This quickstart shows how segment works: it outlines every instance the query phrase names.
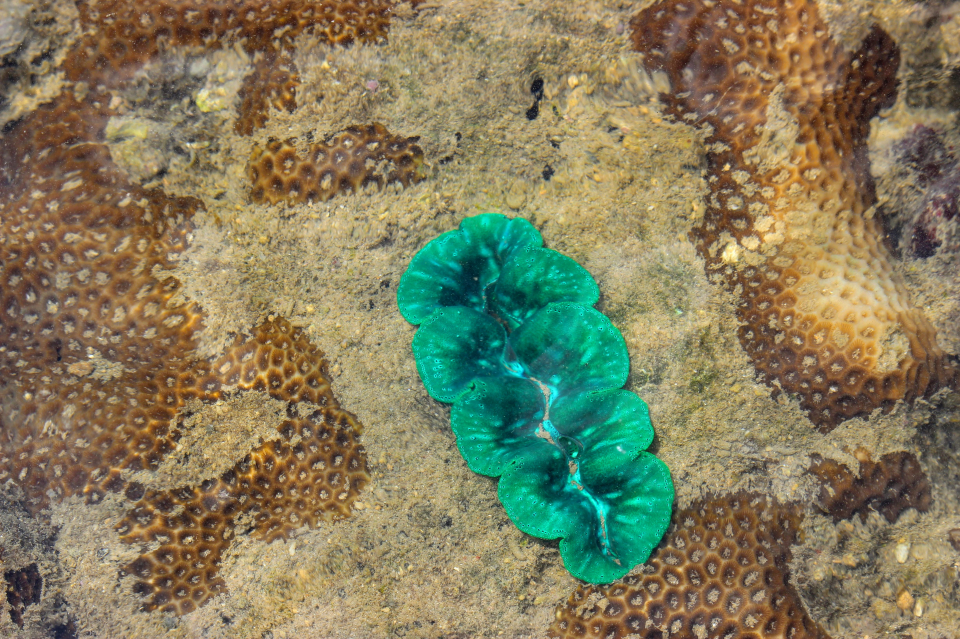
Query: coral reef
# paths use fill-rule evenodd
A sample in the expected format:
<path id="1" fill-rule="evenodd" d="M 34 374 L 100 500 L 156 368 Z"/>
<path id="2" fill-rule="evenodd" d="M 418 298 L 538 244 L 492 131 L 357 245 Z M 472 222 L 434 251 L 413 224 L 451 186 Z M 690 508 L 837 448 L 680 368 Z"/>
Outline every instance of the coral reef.
<path id="1" fill-rule="evenodd" d="M 462 455 L 474 472 L 499 478 L 498 497 L 517 528 L 538 538 L 561 539 L 560 550 L 566 569 L 579 578 L 598 584 L 613 581 L 647 558 L 667 529 L 674 493 L 669 471 L 663 463 L 647 452 L 654 434 L 644 401 L 621 388 L 627 380 L 629 361 L 622 335 L 604 315 L 591 308 L 600 295 L 594 279 L 572 259 L 542 247 L 542 237 L 527 221 L 490 213 L 463 220 L 459 228 L 431 241 L 413 258 L 398 287 L 398 305 L 406 320 L 420 325 L 412 344 L 418 372 L 432 398 L 454 404 L 450 421 Z"/>
<path id="2" fill-rule="evenodd" d="M 664 543 L 656 550 L 649 562 L 618 582 L 605 586 L 581 586 L 556 610 L 556 620 L 546 635 L 552 639 L 589 637 L 609 639 L 680 637 L 721 637 L 725 639 L 803 639 L 828 637 L 809 617 L 789 579 L 788 563 L 802 517 L 797 506 L 782 506 L 768 497 L 742 493 L 731 496 L 706 498 L 675 514 L 673 526 Z"/>
<path id="3" fill-rule="evenodd" d="M 6 584 L 6 597 L 10 607 L 10 615 L 13 622 L 23 629 L 24 622 L 23 614 L 27 606 L 39 603 L 41 598 L 43 580 L 35 563 L 18 570 L 9 570 L 4 573 Z"/>
<path id="4" fill-rule="evenodd" d="M 872 461 L 870 454 L 860 447 L 854 454 L 859 462 L 859 475 L 855 475 L 848 467 L 834 460 L 825 459 L 818 455 L 811 455 L 812 464 L 808 472 L 817 478 L 821 484 L 817 506 L 836 521 L 847 519 L 858 513 L 864 521 L 870 508 L 876 509 L 890 523 L 895 522 L 901 513 L 908 508 L 914 508 L 921 512 L 927 512 L 931 503 L 931 485 L 914 454 L 906 452 L 897 452 L 884 455 L 876 462 Z"/>
<path id="5" fill-rule="evenodd" d="M 846 419 L 927 395 L 956 381 L 956 373 L 937 344 L 935 330 L 919 309 L 912 306 L 904 283 L 894 269 L 874 214 L 875 194 L 866 145 L 870 119 L 895 96 L 899 48 L 885 32 L 874 27 L 856 53 L 846 53 L 831 37 L 812 0 L 786 0 L 775 9 L 758 0 L 703 3 L 669 0 L 644 9 L 632 22 L 634 47 L 645 54 L 645 68 L 668 78 L 673 92 L 662 94 L 667 113 L 706 131 L 709 196 L 705 213 L 691 233 L 711 281 L 724 283 L 739 295 L 740 341 L 774 394 L 784 391 L 798 395 L 801 406 L 820 429 L 829 430 Z"/>
<path id="6" fill-rule="evenodd" d="M 883 207 L 888 217 L 899 230 L 901 250 L 912 257 L 928 258 L 939 252 L 955 254 L 960 247 L 960 164 L 952 150 L 948 148 L 939 132 L 925 125 L 916 125 L 894 148 L 895 157 L 905 172 L 894 172 L 898 180 L 894 205 Z"/>
<path id="7" fill-rule="evenodd" d="M 184 613 L 203 603 L 223 585 L 216 578 L 218 558 L 231 537 L 235 514 L 250 513 L 258 536 L 270 542 L 297 526 L 345 516 L 368 479 L 364 452 L 357 440 L 359 426 L 352 415 L 341 409 L 331 391 L 321 352 L 281 318 L 266 322 L 249 337 L 240 337 L 218 360 L 200 360 L 194 354 L 203 317 L 197 305 L 176 299 L 181 283 L 169 273 L 176 255 L 184 250 L 199 200 L 173 197 L 129 183 L 102 142 L 105 114 L 94 105 L 66 97 L 29 115 L 0 140 L 0 444 L 0 480 L 20 488 L 26 509 L 38 513 L 52 500 L 80 494 L 96 502 L 108 491 L 119 492 L 138 502 L 119 529 L 129 542 L 164 542 L 129 567 L 140 580 L 137 591 L 152 596 L 144 606 Z M 212 401 L 240 388 L 260 391 L 288 404 L 288 420 L 278 428 L 276 439 L 261 445 L 220 479 L 171 491 L 153 491 L 129 480 L 131 472 L 155 469 L 181 436 L 178 412 L 190 400 Z"/>
<path id="8" fill-rule="evenodd" d="M 248 169 L 248 175 L 252 184 L 251 197 L 255 203 L 326 201 L 340 193 L 358 192 L 368 186 L 382 187 L 393 184 L 408 186 L 426 178 L 422 149 L 416 144 L 418 137 L 405 138 L 391 134 L 379 122 L 368 125 L 352 126 L 322 142 L 309 145 L 303 155 L 298 153 L 295 138 L 286 141 L 270 140 L 265 146 L 254 149 Z"/>

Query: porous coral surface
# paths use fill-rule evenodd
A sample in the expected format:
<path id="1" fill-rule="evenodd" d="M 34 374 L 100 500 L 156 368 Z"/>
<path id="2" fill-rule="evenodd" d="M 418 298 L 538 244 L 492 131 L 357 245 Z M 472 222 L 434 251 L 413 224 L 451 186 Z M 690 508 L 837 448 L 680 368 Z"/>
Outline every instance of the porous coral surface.
<path id="1" fill-rule="evenodd" d="M 198 359 L 194 352 L 202 319 L 197 305 L 173 299 L 181 283 L 169 274 L 173 256 L 183 250 L 198 200 L 172 197 L 129 183 L 100 141 L 104 119 L 95 106 L 66 98 L 32 114 L 6 136 L 0 167 L 2 183 L 0 335 L 2 390 L 0 421 L 0 479 L 20 487 L 26 507 L 35 514 L 54 501 L 79 494 L 96 503 L 108 492 L 121 492 L 138 503 L 119 528 L 127 542 L 163 543 L 127 567 L 138 577 L 137 592 L 150 597 L 143 607 L 187 613 L 223 589 L 216 575 L 220 557 L 231 538 L 236 515 L 250 513 L 257 536 L 270 542 L 300 525 L 345 517 L 368 479 L 364 451 L 356 439 L 360 425 L 333 398 L 322 355 L 299 331 L 280 318 L 263 324 L 249 337 L 241 337 L 217 360 Z M 235 388 L 260 391 L 289 404 L 290 418 L 279 427 L 277 438 L 255 449 L 227 473 L 196 488 L 184 487 L 171 491 L 148 491 L 129 474 L 155 470 L 181 437 L 176 414 L 191 400 L 214 401 Z M 293 407 L 300 402 L 314 409 L 300 416 Z"/>
<path id="2" fill-rule="evenodd" d="M 298 71 L 295 64 L 288 54 L 268 52 L 256 62 L 253 72 L 245 78 L 238 94 L 241 103 L 238 110 L 238 117 L 233 129 L 240 135 L 250 135 L 256 130 L 264 127 L 268 119 L 269 106 L 292 114 L 296 108 L 296 89 L 300 82 Z"/>
<path id="3" fill-rule="evenodd" d="M 270 52 L 290 45 L 291 41 L 305 31 L 317 34 L 331 44 L 377 42 L 385 39 L 389 29 L 389 18 L 395 0 L 310 0 L 279 2 L 264 0 L 228 0 L 214 3 L 191 0 L 143 4 L 126 0 L 78 0 L 81 25 L 91 32 L 83 38 L 68 60 L 66 68 L 67 77 L 72 80 L 115 82 L 124 80 L 140 65 L 172 47 L 220 48 L 234 42 L 241 43 L 245 50 Z"/>
<path id="4" fill-rule="evenodd" d="M 119 490 L 125 484 L 120 471 L 155 467 L 175 442 L 170 422 L 188 397 L 219 391 L 219 384 L 202 371 L 191 372 L 187 365 L 199 316 L 195 307 L 171 302 L 180 282 L 163 273 L 171 268 L 171 257 L 182 249 L 190 218 L 200 205 L 194 198 L 175 198 L 128 183 L 99 139 L 105 119 L 95 108 L 67 98 L 36 111 L 3 138 L 2 197 L 0 289 L 3 396 L 1 478 L 13 480 L 24 491 L 27 507 L 36 512 L 47 505 L 50 492 L 59 498 L 81 493 L 96 501 L 107 490 Z"/>
<path id="5" fill-rule="evenodd" d="M 812 456 L 812 464 L 809 470 L 821 483 L 818 506 L 836 521 L 848 519 L 857 513 L 864 521 L 870 509 L 876 510 L 890 523 L 894 523 L 905 509 L 914 508 L 920 512 L 928 512 L 932 500 L 930 483 L 914 454 L 903 451 L 885 454 L 874 462 L 867 450 L 859 449 L 854 453 L 860 463 L 858 473 L 854 473 L 845 465 L 832 459 L 824 459 L 818 455 Z"/>
<path id="6" fill-rule="evenodd" d="M 671 89 L 662 95 L 668 112 L 683 121 L 706 129 L 709 198 L 706 211 L 692 233 L 710 278 L 737 292 L 741 343 L 769 385 L 798 395 L 813 424 L 827 431 L 846 419 L 929 394 L 956 381 L 956 372 L 938 346 L 934 327 L 913 304 L 902 279 L 894 270 L 872 207 L 876 200 L 866 145 L 871 117 L 894 100 L 899 53 L 896 43 L 881 28 L 872 29 L 857 51 L 847 54 L 830 36 L 814 1 L 796 0 L 770 5 L 760 0 L 703 4 L 672 0 L 645 9 L 633 21 L 633 41 L 650 71 L 667 75 Z"/>
<path id="7" fill-rule="evenodd" d="M 351 414 L 338 407 L 327 382 L 322 354 L 297 330 L 281 319 L 258 327 L 252 339 L 240 339 L 212 368 L 228 386 L 257 389 L 291 402 L 308 402 L 316 408 L 301 418 L 292 414 L 277 428 L 283 439 L 268 442 L 252 451 L 221 477 L 207 480 L 199 486 L 147 492 L 138 483 L 127 487 L 126 496 L 137 502 L 117 528 L 127 543 L 162 544 L 125 567 L 138 579 L 134 591 L 149 598 L 142 608 L 149 611 L 157 608 L 182 614 L 191 611 L 225 588 L 217 573 L 220 559 L 232 537 L 236 518 L 247 513 L 252 521 L 254 537 L 270 542 L 283 538 L 299 526 L 349 517 L 352 504 L 369 481 L 364 450 L 357 442 L 359 425 Z"/>
<path id="8" fill-rule="evenodd" d="M 546 635 L 552 639 L 589 637 L 608 639 L 678 637 L 722 637 L 726 639 L 825 639 L 829 636 L 809 617 L 790 580 L 791 546 L 796 542 L 802 517 L 798 506 L 785 506 L 759 494 L 742 493 L 726 497 L 706 498 L 674 514 L 674 522 L 665 540 L 648 562 L 623 579 L 606 586 L 580 586 L 556 611 L 556 620 Z"/>
<path id="9" fill-rule="evenodd" d="M 297 151 L 296 140 L 270 140 L 263 148 L 255 147 L 247 170 L 251 185 L 250 197 L 256 203 L 325 201 L 340 193 L 357 193 L 367 187 L 407 186 L 425 179 L 423 150 L 417 145 L 418 137 L 407 138 L 389 133 L 383 125 L 374 123 L 369 125 L 354 125 L 322 142 L 308 146 L 303 156 Z"/>
<path id="10" fill-rule="evenodd" d="M 298 71 L 291 58 L 294 39 L 306 32 L 331 45 L 382 43 L 387 39 L 392 12 L 403 0 L 305 0 L 278 2 L 267 0 L 229 0 L 218 2 L 195 0 L 168 1 L 144 4 L 128 0 L 77 0 L 81 25 L 87 32 L 68 55 L 64 67 L 67 79 L 86 83 L 96 89 L 121 85 L 130 79 L 143 64 L 175 49 L 194 51 L 214 50 L 234 45 L 259 56 L 240 93 L 239 112 L 234 131 L 242 135 L 249 135 L 266 124 L 270 106 L 290 112 L 296 107 L 295 87 L 300 83 Z"/>

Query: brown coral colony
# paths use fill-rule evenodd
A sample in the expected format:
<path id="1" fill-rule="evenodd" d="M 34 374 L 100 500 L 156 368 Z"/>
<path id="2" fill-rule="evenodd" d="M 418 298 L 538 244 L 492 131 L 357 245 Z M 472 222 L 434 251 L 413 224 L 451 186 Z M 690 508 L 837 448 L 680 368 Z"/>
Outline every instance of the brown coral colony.
<path id="1" fill-rule="evenodd" d="M 797 506 L 783 506 L 764 496 L 743 493 L 723 498 L 707 498 L 674 513 L 673 526 L 648 562 L 626 577 L 607 586 L 581 586 L 556 611 L 556 620 L 546 635 L 551 639 L 595 638 L 600 639 L 660 639 L 664 637 L 721 637 L 725 639 L 826 639 L 826 633 L 810 619 L 789 579 L 788 564 L 802 517 Z"/>
<path id="2" fill-rule="evenodd" d="M 248 175 L 252 184 L 251 199 L 258 203 L 325 201 L 340 193 L 355 193 L 368 186 L 382 187 L 393 184 L 405 186 L 421 181 L 425 177 L 423 151 L 416 143 L 418 138 L 405 138 L 390 134 L 379 122 L 364 126 L 352 126 L 325 142 L 311 145 L 307 149 L 304 157 L 298 154 L 295 140 L 280 141 L 270 140 L 264 148 L 255 148 L 248 169 Z"/>
<path id="3" fill-rule="evenodd" d="M 241 42 L 247 52 L 271 52 L 288 47 L 293 40 L 305 32 L 311 32 L 331 44 L 371 43 L 385 40 L 389 29 L 389 19 L 397 0 L 333 0 L 278 2 L 267 0 L 228 0 L 217 5 L 191 0 L 138 3 L 127 0 L 79 0 L 80 22 L 94 31 L 84 37 L 66 63 L 67 78 L 74 81 L 100 80 L 112 84 L 125 79 L 141 64 L 155 58 L 171 47 L 193 47 L 205 49 L 218 49 L 231 42 Z"/>
<path id="4" fill-rule="evenodd" d="M 240 109 L 234 131 L 247 136 L 267 122 L 269 107 L 291 111 L 296 107 L 295 90 L 300 81 L 296 66 L 292 60 L 293 40 L 308 32 L 329 45 L 373 44 L 387 40 L 392 12 L 403 0 L 306 0 L 283 2 L 268 0 L 227 0 L 213 5 L 195 0 L 167 1 L 142 3 L 129 0 L 77 0 L 80 22 L 88 31 L 64 62 L 68 80 L 86 83 L 95 89 L 120 86 L 131 79 L 141 65 L 160 56 L 171 48 L 205 50 L 218 49 L 236 43 L 255 58 L 254 69 L 240 91 Z M 420 0 L 404 0 L 416 8 Z"/>
<path id="5" fill-rule="evenodd" d="M 9 570 L 4 572 L 4 578 L 6 585 L 6 598 L 10 608 L 11 621 L 23 629 L 24 623 L 23 614 L 28 606 L 39 603 L 41 598 L 43 583 L 37 564 L 34 563 L 18 570 Z"/>
<path id="6" fill-rule="evenodd" d="M 811 455 L 813 462 L 808 472 L 819 480 L 821 487 L 817 506 L 836 521 L 847 519 L 858 513 L 863 521 L 871 508 L 877 510 L 888 522 L 893 523 L 905 509 L 914 508 L 919 512 L 927 512 L 931 503 L 931 486 L 915 455 L 904 451 L 884 455 L 875 463 L 866 450 L 861 448 L 853 452 L 859 463 L 859 475 L 854 474 L 847 466 L 831 459 L 825 459 L 818 455 Z"/>
<path id="7" fill-rule="evenodd" d="M 0 477 L 13 479 L 25 492 L 27 506 L 35 511 L 45 507 L 51 490 L 58 498 L 85 492 L 91 499 L 123 486 L 120 469 L 153 468 L 172 447 L 170 420 L 194 388 L 184 389 L 179 382 L 199 319 L 194 307 L 171 303 L 180 283 L 164 274 L 171 268 L 170 257 L 182 250 L 185 232 L 199 202 L 191 198 L 171 198 L 158 191 L 146 191 L 127 181 L 98 140 L 105 120 L 94 108 L 66 98 L 31 114 L 3 139 L 0 265 L 0 372 L 3 382 Z"/>
<path id="8" fill-rule="evenodd" d="M 256 63 L 252 73 L 245 78 L 238 94 L 240 104 L 234 128 L 235 132 L 241 135 L 251 135 L 257 129 L 264 127 L 268 119 L 268 107 L 272 105 L 275 109 L 293 113 L 296 108 L 296 90 L 300 83 L 298 71 L 295 64 L 288 54 L 271 54 L 263 55 Z"/>
<path id="9" fill-rule="evenodd" d="M 663 96 L 668 114 L 706 129 L 709 196 L 705 215 L 691 232 L 711 280 L 724 283 L 739 295 L 740 341 L 775 394 L 783 390 L 797 395 L 814 424 L 827 431 L 842 421 L 923 396 L 956 382 L 957 373 L 937 344 L 935 330 L 921 312 L 912 305 L 901 277 L 895 272 L 872 208 L 876 201 L 866 145 L 870 119 L 894 98 L 899 55 L 895 42 L 876 27 L 854 54 L 843 51 L 830 37 L 813 1 L 802 0 L 693 3 L 686 0 L 668 0 L 642 11 L 633 21 L 633 41 L 649 72 L 666 74 L 673 91 Z"/>
<path id="10" fill-rule="evenodd" d="M 236 515 L 249 514 L 260 537 L 270 542 L 300 525 L 345 517 L 368 479 L 357 419 L 340 408 L 331 391 L 322 354 L 300 330 L 279 319 L 260 325 L 250 337 L 239 337 L 221 358 L 209 361 L 194 356 L 202 316 L 196 305 L 174 301 L 180 283 L 169 274 L 173 257 L 184 249 L 198 201 L 145 190 L 127 180 L 100 141 L 105 119 L 94 106 L 67 98 L 34 112 L 4 137 L 0 162 L 0 310 L 0 481 L 11 481 L 22 490 L 26 507 L 36 513 L 54 499 L 81 494 L 96 502 L 106 491 L 123 492 L 137 504 L 119 527 L 127 542 L 161 543 L 127 567 L 138 579 L 137 591 L 150 597 L 143 606 L 187 613 L 223 588 L 217 573 L 220 556 L 230 541 Z M 266 442 L 218 479 L 169 491 L 149 490 L 126 479 L 131 471 L 155 469 L 180 438 L 179 410 L 191 399 L 212 402 L 234 388 L 260 391 L 289 404 L 288 417 L 278 428 L 276 439 Z M 292 407 L 300 402 L 312 407 L 304 414 Z"/>
<path id="11" fill-rule="evenodd" d="M 149 598 L 142 608 L 187 613 L 224 588 L 223 580 L 216 576 L 216 567 L 230 540 L 235 518 L 247 514 L 253 518 L 255 536 L 270 543 L 304 524 L 314 527 L 321 521 L 349 517 L 352 504 L 368 481 L 365 453 L 356 440 L 360 427 L 354 416 L 338 407 L 330 391 L 321 354 L 301 332 L 279 319 L 258 328 L 253 339 L 240 339 L 212 367 L 226 384 L 268 392 L 271 396 L 294 402 L 308 402 L 318 408 L 301 418 L 290 407 L 287 418 L 278 428 L 280 439 L 263 444 L 218 478 L 205 481 L 198 487 L 184 487 L 167 491 L 146 491 L 136 483 L 127 487 L 126 496 L 138 502 L 117 528 L 127 543 L 162 544 L 125 567 L 138 580 L 134 591 Z"/>
<path id="12" fill-rule="evenodd" d="M 186 248 L 194 214 L 204 207 L 196 198 L 178 198 L 134 184 L 113 161 L 102 137 L 111 113 L 100 90 L 128 79 L 138 64 L 157 55 L 168 45 L 219 46 L 219 37 L 240 38 L 252 53 L 287 41 L 305 28 L 321 29 L 331 43 L 378 41 L 385 37 L 391 1 L 304 3 L 233 2 L 200 14 L 191 3 L 158 3 L 145 9 L 123 2 L 81 3 L 81 18 L 86 26 L 100 28 L 81 41 L 79 54 L 68 59 L 67 76 L 97 88 L 81 100 L 68 92 L 14 124 L 0 139 L 0 480 L 17 486 L 29 511 L 40 512 L 52 501 L 79 494 L 97 502 L 107 492 L 120 492 L 136 503 L 117 527 L 124 541 L 142 545 L 143 554 L 124 568 L 133 577 L 144 608 L 186 614 L 225 588 L 217 570 L 239 517 L 252 521 L 255 536 L 270 542 L 301 526 L 346 517 L 369 478 L 357 418 L 340 407 L 331 390 L 323 356 L 300 329 L 276 318 L 237 338 L 221 357 L 208 360 L 195 356 L 203 317 L 196 304 L 177 300 L 180 283 L 170 272 L 178 255 Z M 287 415 L 274 437 L 252 450 L 230 470 L 195 487 L 152 488 L 130 480 L 131 472 L 155 470 L 181 437 L 180 410 L 191 400 L 210 402 L 242 390 L 259 391 L 287 404 Z M 423 155 L 412 139 L 391 137 L 381 125 L 348 128 L 329 149 L 337 178 L 321 199 L 373 183 L 409 183 L 419 178 Z M 296 69 L 288 54 L 260 53 L 255 75 L 271 80 L 260 93 L 248 86 L 238 127 L 247 134 L 263 124 L 262 102 L 286 109 L 295 108 Z M 320 148 L 312 153 L 322 179 L 324 168 Z M 338 165 L 344 152 L 350 161 Z"/>

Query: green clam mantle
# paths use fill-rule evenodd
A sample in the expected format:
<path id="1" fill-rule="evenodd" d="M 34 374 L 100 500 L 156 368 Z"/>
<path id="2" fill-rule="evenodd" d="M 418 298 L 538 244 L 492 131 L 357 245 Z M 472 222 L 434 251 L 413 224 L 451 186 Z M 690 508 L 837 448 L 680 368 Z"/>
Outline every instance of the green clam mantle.
<path id="1" fill-rule="evenodd" d="M 418 371 L 431 397 L 453 405 L 451 422 L 461 454 L 474 472 L 499 478 L 498 497 L 518 529 L 539 538 L 558 539 L 565 567 L 578 579 L 604 584 L 622 577 L 634 566 L 646 560 L 669 526 L 674 490 L 667 466 L 646 451 L 655 436 L 644 401 L 624 389 L 630 363 L 622 335 L 605 316 L 593 308 L 599 297 L 599 288 L 589 273 L 569 257 L 542 247 L 542 236 L 528 221 L 495 214 L 485 214 L 465 219 L 458 230 L 448 232 L 428 243 L 412 260 L 398 287 L 398 306 L 408 322 L 420 325 L 412 344 Z"/>

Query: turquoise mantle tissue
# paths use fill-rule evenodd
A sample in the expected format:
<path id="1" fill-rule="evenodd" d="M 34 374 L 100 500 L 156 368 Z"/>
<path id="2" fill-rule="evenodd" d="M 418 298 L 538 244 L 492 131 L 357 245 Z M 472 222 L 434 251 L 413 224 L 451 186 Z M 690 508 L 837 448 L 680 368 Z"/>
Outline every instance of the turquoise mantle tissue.
<path id="1" fill-rule="evenodd" d="M 484 214 L 465 219 L 458 230 L 448 232 L 428 243 L 412 260 L 398 287 L 398 307 L 408 322 L 421 325 L 412 342 L 418 372 L 432 398 L 453 404 L 451 423 L 461 453 L 473 472 L 499 478 L 498 496 L 511 520 L 525 533 L 544 539 L 559 539 L 564 566 L 576 577 L 592 583 L 610 583 L 647 559 L 668 528 L 674 494 L 672 480 L 665 464 L 646 451 L 655 436 L 644 401 L 624 389 L 630 365 L 623 336 L 604 315 L 593 308 L 600 292 L 592 276 L 575 261 L 543 246 L 540 234 L 527 220 Z"/>

